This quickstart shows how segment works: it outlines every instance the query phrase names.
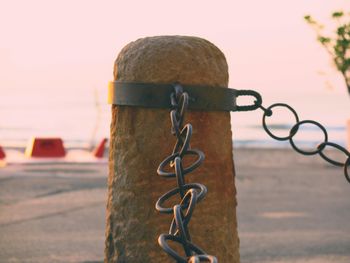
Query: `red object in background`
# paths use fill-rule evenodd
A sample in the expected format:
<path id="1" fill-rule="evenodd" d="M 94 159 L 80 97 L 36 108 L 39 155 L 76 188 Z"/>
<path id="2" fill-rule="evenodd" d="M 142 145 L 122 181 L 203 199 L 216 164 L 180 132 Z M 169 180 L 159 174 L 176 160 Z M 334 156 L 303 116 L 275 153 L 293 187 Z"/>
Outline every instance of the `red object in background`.
<path id="1" fill-rule="evenodd" d="M 105 149 L 105 145 L 107 141 L 107 138 L 104 138 L 93 151 L 93 155 L 98 158 L 103 158 L 104 153 Z"/>
<path id="2" fill-rule="evenodd" d="M 44 157 L 42 158 L 50 157 L 57 158 L 61 157 L 65 157 L 66 153 L 65 148 L 64 150 L 63 142 L 61 138 L 33 138 L 31 142 L 27 147 L 25 153 L 26 157 Z"/>
<path id="3" fill-rule="evenodd" d="M 5 159 L 6 155 L 1 146 L 0 147 L 0 160 Z"/>

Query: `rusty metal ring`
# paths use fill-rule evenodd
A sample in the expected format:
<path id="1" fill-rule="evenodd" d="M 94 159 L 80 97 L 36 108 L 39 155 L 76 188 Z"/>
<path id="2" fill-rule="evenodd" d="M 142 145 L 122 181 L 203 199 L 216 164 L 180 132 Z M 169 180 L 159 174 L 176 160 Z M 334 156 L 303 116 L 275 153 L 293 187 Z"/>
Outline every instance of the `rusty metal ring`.
<path id="1" fill-rule="evenodd" d="M 204 160 L 205 157 L 202 151 L 194 149 L 192 149 L 185 152 L 184 155 L 194 155 L 198 156 L 197 160 L 188 167 L 182 170 L 184 176 L 185 175 L 191 172 L 200 166 Z M 164 171 L 164 167 L 173 162 L 175 158 L 179 156 L 179 153 L 175 153 L 169 156 L 161 162 L 157 170 L 158 175 L 165 177 L 174 177 L 177 175 L 173 172 L 168 172 Z"/>
<path id="2" fill-rule="evenodd" d="M 157 211 L 161 213 L 165 213 L 169 214 L 172 213 L 173 209 L 172 207 L 167 208 L 162 206 L 165 201 L 169 199 L 173 196 L 179 193 L 179 188 L 174 188 L 169 191 L 161 196 L 157 201 L 155 206 Z M 197 191 L 197 203 L 201 201 L 205 196 L 207 192 L 207 188 L 202 184 L 196 183 L 191 183 L 189 184 L 185 184 L 183 188 L 186 190 L 195 189 L 199 191 L 199 194 Z M 181 205 L 182 208 L 186 208 L 190 205 L 186 204 Z"/>

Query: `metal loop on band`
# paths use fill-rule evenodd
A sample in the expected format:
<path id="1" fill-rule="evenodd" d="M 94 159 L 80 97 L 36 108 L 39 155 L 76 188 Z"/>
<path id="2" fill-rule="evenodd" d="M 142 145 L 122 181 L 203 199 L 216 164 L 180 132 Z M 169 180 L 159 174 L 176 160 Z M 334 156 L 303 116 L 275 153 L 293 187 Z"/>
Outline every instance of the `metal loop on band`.
<path id="1" fill-rule="evenodd" d="M 177 101 L 179 101 L 180 97 L 183 93 L 183 88 L 181 84 L 177 82 L 173 84 L 174 89 L 175 93 L 174 91 L 175 99 Z"/>
<path id="2" fill-rule="evenodd" d="M 262 101 L 261 95 L 257 92 L 252 90 L 237 90 L 224 87 L 200 85 L 184 85 L 169 83 L 164 84 L 154 83 L 142 83 L 115 81 L 109 83 L 108 103 L 121 106 L 131 106 L 155 108 L 162 108 L 173 109 L 179 106 L 180 99 L 179 94 L 188 94 L 188 101 L 190 102 L 188 105 L 188 109 L 192 110 L 213 111 L 249 111 L 257 109 L 261 105 Z M 236 99 L 240 96 L 252 96 L 255 100 L 252 105 L 236 106 Z M 180 86 L 182 90 L 179 89 Z"/>
<path id="3" fill-rule="evenodd" d="M 237 105 L 235 111 L 252 111 L 257 109 L 261 106 L 262 102 L 262 98 L 260 94 L 258 92 L 251 90 L 237 90 L 237 98 L 241 96 L 251 96 L 254 98 L 255 98 L 254 104 L 248 105 Z"/>
<path id="4" fill-rule="evenodd" d="M 180 96 L 179 94 L 176 96 L 179 96 L 179 103 L 173 102 L 173 98 L 176 97 L 175 93 L 172 93 L 171 96 L 171 102 L 175 109 L 171 111 L 171 119 L 172 125 L 175 130 L 175 134 L 178 134 L 176 133 L 179 129 L 180 126 L 182 128 L 185 115 L 186 109 L 187 111 L 189 101 L 189 97 L 187 93 L 182 93 Z"/>

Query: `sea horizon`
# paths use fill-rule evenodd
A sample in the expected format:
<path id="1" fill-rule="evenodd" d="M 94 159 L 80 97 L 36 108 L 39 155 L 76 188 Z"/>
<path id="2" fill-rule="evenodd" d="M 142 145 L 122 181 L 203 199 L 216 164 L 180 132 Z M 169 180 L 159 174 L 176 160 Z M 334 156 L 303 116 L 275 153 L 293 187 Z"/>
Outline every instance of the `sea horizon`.
<path id="1" fill-rule="evenodd" d="M 107 88 L 99 90 L 93 89 L 72 91 L 63 89 L 59 94 L 52 96 L 50 90 L 27 90 L 19 95 L 15 90 L 2 90 L 2 95 L 0 99 L 0 147 L 25 147 L 32 137 L 59 137 L 63 139 L 67 148 L 73 147 L 84 148 L 91 147 L 103 139 L 110 137 L 111 106 L 106 103 Z M 328 141 L 334 142 L 343 146 L 347 144 L 346 124 L 350 116 L 349 111 L 350 99 L 339 92 L 320 89 L 316 94 L 306 91 L 300 100 L 301 95 L 296 92 L 289 91 L 274 94 L 261 92 L 263 97 L 263 103 L 265 107 L 278 102 L 287 103 L 293 107 L 298 114 L 300 120 L 314 120 L 324 125 L 328 132 Z M 260 109 L 252 112 L 231 112 L 232 139 L 235 147 L 270 147 L 274 148 L 287 147 L 290 143 L 277 141 L 269 137 L 262 127 L 262 119 L 263 113 Z M 283 136 L 287 136 L 291 127 L 295 124 L 294 118 L 287 110 L 280 111 L 276 109 L 271 122 L 267 117 L 268 124 L 275 128 L 274 132 Z M 295 137 L 296 141 L 307 147 L 323 142 L 323 135 L 316 126 L 304 125 Z"/>

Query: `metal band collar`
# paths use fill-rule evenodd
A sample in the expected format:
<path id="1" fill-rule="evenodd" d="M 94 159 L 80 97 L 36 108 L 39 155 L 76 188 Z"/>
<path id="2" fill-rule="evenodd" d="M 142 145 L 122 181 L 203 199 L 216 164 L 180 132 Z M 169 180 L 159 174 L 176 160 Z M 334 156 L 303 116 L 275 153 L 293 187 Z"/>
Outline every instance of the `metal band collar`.
<path id="1" fill-rule="evenodd" d="M 238 90 L 222 87 L 194 85 L 184 85 L 176 83 L 170 84 L 146 83 L 140 83 L 115 81 L 113 82 L 109 82 L 108 101 L 109 104 L 124 106 L 133 106 L 155 108 L 170 108 L 172 107 L 170 98 L 176 85 L 181 85 L 183 92 L 187 92 L 190 98 L 190 102 L 188 108 L 191 110 L 214 111 L 250 111 L 259 108 L 262 102 L 260 94 L 252 90 Z M 254 104 L 241 106 L 237 105 L 236 101 L 239 96 L 253 96 L 255 99 Z"/>

